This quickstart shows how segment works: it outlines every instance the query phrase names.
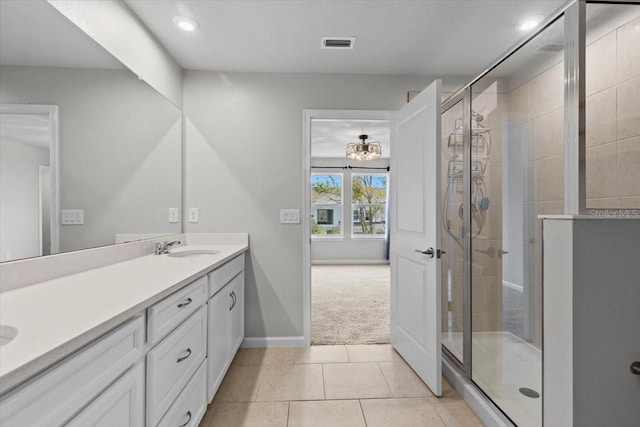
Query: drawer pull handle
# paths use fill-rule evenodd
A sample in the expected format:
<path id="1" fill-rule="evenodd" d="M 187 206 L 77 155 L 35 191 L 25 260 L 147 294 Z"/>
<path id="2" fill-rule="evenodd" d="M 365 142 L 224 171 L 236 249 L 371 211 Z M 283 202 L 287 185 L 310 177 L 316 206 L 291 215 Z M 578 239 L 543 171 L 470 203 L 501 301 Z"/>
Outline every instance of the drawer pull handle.
<path id="1" fill-rule="evenodd" d="M 177 427 L 183 427 L 187 426 L 190 422 L 192 417 L 192 415 L 191 411 L 188 411 L 186 415 L 187 415 L 187 421 L 179 426 Z"/>
<path id="2" fill-rule="evenodd" d="M 229 309 L 231 311 L 235 306 L 237 301 L 235 293 L 235 291 L 232 291 L 230 295 L 232 299 L 232 303 Z"/>
<path id="3" fill-rule="evenodd" d="M 190 298 L 187 298 L 187 299 L 177 305 L 178 308 L 182 308 L 187 306 L 193 302 L 194 301 Z"/>
<path id="4" fill-rule="evenodd" d="M 177 363 L 180 363 L 188 358 L 189 358 L 192 353 L 191 349 L 189 347 L 186 351 L 186 355 L 181 357 L 177 359 Z"/>

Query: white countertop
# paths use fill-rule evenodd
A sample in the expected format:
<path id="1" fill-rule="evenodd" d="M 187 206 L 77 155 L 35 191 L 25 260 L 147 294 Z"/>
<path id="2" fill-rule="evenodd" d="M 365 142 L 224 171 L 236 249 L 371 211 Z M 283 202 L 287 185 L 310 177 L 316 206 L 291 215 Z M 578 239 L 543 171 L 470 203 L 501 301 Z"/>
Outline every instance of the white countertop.
<path id="1" fill-rule="evenodd" d="M 149 306 L 248 249 L 246 244 L 188 246 L 190 248 L 218 249 L 219 253 L 180 258 L 163 255 L 147 255 L 95 269 L 0 293 L 0 324 L 12 326 L 18 329 L 18 334 L 12 341 L 0 348 L 0 393 L 6 391 L 87 344 L 122 323 L 143 312 Z"/>

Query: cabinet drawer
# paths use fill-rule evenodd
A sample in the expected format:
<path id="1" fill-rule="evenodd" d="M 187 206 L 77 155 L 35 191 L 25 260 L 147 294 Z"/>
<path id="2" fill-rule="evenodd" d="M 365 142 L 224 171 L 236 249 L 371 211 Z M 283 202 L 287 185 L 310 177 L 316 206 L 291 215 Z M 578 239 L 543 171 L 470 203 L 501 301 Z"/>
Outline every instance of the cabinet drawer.
<path id="1" fill-rule="evenodd" d="M 194 427 L 198 425 L 204 414 L 207 406 L 206 397 L 206 362 L 203 361 L 198 369 L 187 385 L 167 412 L 158 425 L 158 427 L 176 427 L 180 426 L 187 427 Z"/>
<path id="2" fill-rule="evenodd" d="M 206 352 L 206 308 L 202 307 L 189 318 L 151 351 L 147 354 L 147 426 L 155 426 L 205 358 Z"/>
<path id="3" fill-rule="evenodd" d="M 143 363 L 138 363 L 101 394 L 66 425 L 66 427 L 98 427 L 102 426 L 135 427 L 144 427 L 144 394 L 145 380 Z"/>
<path id="4" fill-rule="evenodd" d="M 209 273 L 209 297 L 213 296 L 216 293 L 234 277 L 239 273 L 244 270 L 244 254 L 242 254 Z"/>
<path id="5" fill-rule="evenodd" d="M 18 426 L 44 426 L 49 427 L 61 425 L 96 396 L 143 355 L 144 339 L 144 317 L 142 316 L 133 320 L 92 344 L 75 355 L 70 357 L 3 398 L 0 404 L 0 423 L 3 427 Z"/>
<path id="6" fill-rule="evenodd" d="M 206 302 L 207 296 L 207 277 L 203 276 L 184 288 L 165 298 L 148 309 L 148 343 L 153 344 L 165 336 Z"/>

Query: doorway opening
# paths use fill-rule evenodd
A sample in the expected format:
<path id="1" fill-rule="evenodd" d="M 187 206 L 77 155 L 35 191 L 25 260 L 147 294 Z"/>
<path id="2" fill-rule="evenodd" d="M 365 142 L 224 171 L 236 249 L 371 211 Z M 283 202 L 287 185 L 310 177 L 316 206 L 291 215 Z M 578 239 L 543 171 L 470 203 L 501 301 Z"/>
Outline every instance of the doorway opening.
<path id="1" fill-rule="evenodd" d="M 390 121 L 393 111 L 305 110 L 304 196 L 305 200 L 302 214 L 305 240 L 304 262 L 305 280 L 305 340 L 307 345 L 354 344 L 386 344 L 390 342 L 390 284 L 388 222 Z M 378 159 L 362 161 L 349 159 L 346 155 L 347 144 L 358 142 L 362 134 L 369 136 L 367 140 L 381 142 L 382 154 Z"/>

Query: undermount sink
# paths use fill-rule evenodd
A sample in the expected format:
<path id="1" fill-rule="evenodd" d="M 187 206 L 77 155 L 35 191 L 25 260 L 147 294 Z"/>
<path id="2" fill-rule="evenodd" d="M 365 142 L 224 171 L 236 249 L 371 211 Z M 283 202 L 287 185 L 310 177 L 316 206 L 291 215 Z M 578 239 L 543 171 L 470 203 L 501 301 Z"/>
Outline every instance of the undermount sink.
<path id="1" fill-rule="evenodd" d="M 190 250 L 186 250 L 171 252 L 167 254 L 169 257 L 188 257 L 202 255 L 214 255 L 219 253 L 221 251 L 209 249 L 192 249 Z"/>
<path id="2" fill-rule="evenodd" d="M 6 325 L 1 325 L 0 323 L 0 347 L 1 347 L 7 344 L 13 340 L 17 335 L 18 334 L 18 330 L 14 327 Z"/>

